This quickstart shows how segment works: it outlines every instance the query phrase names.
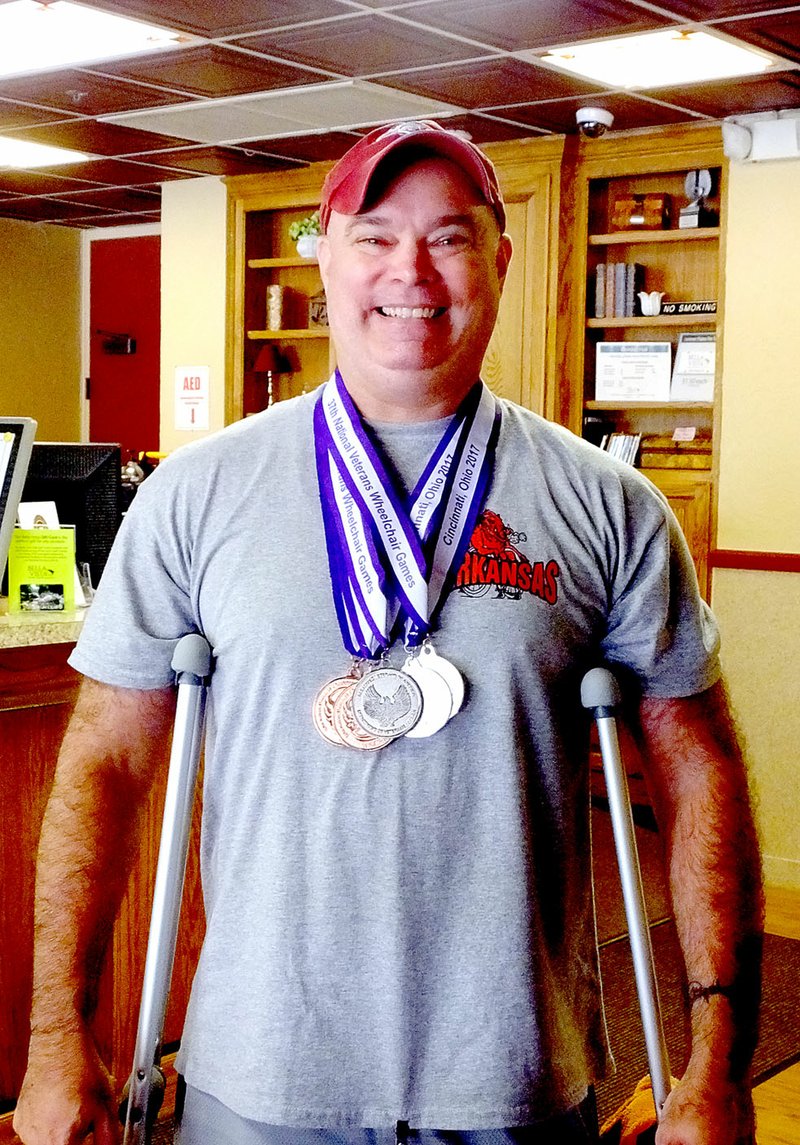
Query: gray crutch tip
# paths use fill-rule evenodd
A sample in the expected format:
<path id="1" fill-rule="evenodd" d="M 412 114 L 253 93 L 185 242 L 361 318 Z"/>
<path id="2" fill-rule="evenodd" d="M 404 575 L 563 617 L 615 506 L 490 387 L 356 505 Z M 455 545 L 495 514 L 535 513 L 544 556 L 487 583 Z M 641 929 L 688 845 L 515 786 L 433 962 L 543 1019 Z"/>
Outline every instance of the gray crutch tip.
<path id="1" fill-rule="evenodd" d="M 618 683 L 612 673 L 607 669 L 598 667 L 591 670 L 584 676 L 581 686 L 581 702 L 586 709 L 613 708 L 621 704 L 622 696 Z"/>
<path id="2" fill-rule="evenodd" d="M 172 670 L 179 676 L 187 673 L 204 680 L 210 674 L 211 662 L 211 647 L 202 635 L 195 633 L 190 633 L 181 638 L 176 645 L 171 664 Z"/>

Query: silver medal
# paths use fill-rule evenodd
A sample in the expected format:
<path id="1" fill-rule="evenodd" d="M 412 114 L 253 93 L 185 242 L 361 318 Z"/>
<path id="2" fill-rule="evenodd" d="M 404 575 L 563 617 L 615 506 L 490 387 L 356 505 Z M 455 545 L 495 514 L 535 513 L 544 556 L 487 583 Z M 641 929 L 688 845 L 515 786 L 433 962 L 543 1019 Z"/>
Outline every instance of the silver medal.
<path id="1" fill-rule="evenodd" d="M 422 713 L 423 699 L 419 686 L 408 674 L 398 669 L 383 667 L 367 672 L 353 689 L 351 700 L 353 713 L 360 726 L 373 736 L 401 736 L 407 734 L 418 722 Z"/>
<path id="2" fill-rule="evenodd" d="M 423 665 L 419 657 L 410 655 L 402 670 L 418 683 L 423 699 L 422 715 L 414 727 L 405 734 L 409 738 L 422 738 L 434 735 L 448 722 L 452 713 L 453 699 L 449 686 L 443 676 Z"/>
<path id="3" fill-rule="evenodd" d="M 462 673 L 452 662 L 438 654 L 432 644 L 426 642 L 420 647 L 419 659 L 425 667 L 436 672 L 444 678 L 450 690 L 452 697 L 452 705 L 451 718 L 461 709 L 465 696 L 465 682 Z"/>

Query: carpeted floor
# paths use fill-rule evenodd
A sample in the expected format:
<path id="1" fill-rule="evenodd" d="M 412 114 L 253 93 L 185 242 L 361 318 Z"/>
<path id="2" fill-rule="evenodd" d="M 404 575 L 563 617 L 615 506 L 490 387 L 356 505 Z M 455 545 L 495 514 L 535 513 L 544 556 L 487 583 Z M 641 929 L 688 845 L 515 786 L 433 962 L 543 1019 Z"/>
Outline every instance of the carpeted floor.
<path id="1" fill-rule="evenodd" d="M 647 1064 L 609 815 L 597 807 L 593 813 L 593 865 L 604 1001 L 611 1046 L 617 1072 L 598 1086 L 598 1103 L 601 1121 L 629 1096 L 638 1080 L 647 1072 Z M 669 917 L 669 907 L 661 865 L 659 838 L 655 832 L 639 825 L 636 830 L 663 1016 L 673 1075 L 682 1073 L 688 1048 L 688 1034 L 683 1005 L 683 967 L 675 929 Z M 800 941 L 767 935 L 765 944 L 764 967 L 764 992 L 760 1039 L 754 1064 L 757 1081 L 761 1081 L 800 1059 L 800 1032 L 796 1018 L 800 1010 Z M 172 1145 L 172 1127 L 169 1121 L 159 1124 L 154 1131 L 153 1145 Z"/>
<path id="2" fill-rule="evenodd" d="M 602 1119 L 611 1114 L 632 1091 L 637 1082 L 648 1070 L 634 983 L 632 961 L 627 936 L 601 948 L 601 963 L 605 1007 L 610 1041 L 617 1069 L 615 1075 L 598 1085 L 598 1103 Z M 757 1083 L 800 1059 L 800 1030 L 796 1019 L 800 1008 L 800 941 L 767 934 L 764 955 L 764 989 L 760 1037 L 754 1061 L 755 1078 Z M 674 925 L 669 920 L 652 928 L 651 933 L 665 1030 L 673 1075 L 681 1076 L 689 1046 L 682 994 L 682 962 Z"/>

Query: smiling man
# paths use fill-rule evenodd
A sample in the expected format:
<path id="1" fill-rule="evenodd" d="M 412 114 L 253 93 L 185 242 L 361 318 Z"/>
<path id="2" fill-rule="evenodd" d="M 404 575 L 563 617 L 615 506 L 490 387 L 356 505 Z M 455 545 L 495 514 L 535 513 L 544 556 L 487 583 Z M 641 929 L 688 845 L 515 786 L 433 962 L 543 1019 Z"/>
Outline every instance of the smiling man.
<path id="1" fill-rule="evenodd" d="M 601 1006 L 589 857 L 589 730 L 578 692 L 584 670 L 604 660 L 617 666 L 637 729 L 665 839 L 676 919 L 692 985 L 693 1055 L 665 1107 L 658 1145 L 747 1145 L 753 1131 L 748 1079 L 757 1010 L 761 903 L 758 858 L 743 766 L 719 681 L 716 624 L 700 597 L 687 548 L 668 506 L 640 474 L 528 411 L 495 397 L 479 378 L 510 255 L 503 204 L 493 166 L 470 142 L 433 124 L 413 122 L 363 136 L 331 171 L 322 192 L 320 261 L 339 368 L 323 387 L 175 453 L 143 484 L 125 521 L 71 663 L 87 677 L 61 753 L 42 836 L 37 887 L 37 948 L 29 1068 L 14 1124 L 26 1145 L 115 1140 L 114 1098 L 90 1031 L 97 976 L 173 711 L 170 664 L 175 643 L 186 631 L 203 631 L 215 651 L 204 777 L 202 864 L 207 926 L 178 1063 L 186 1082 L 180 1145 L 584 1145 L 598 1138 L 592 1086 L 610 1066 Z"/>

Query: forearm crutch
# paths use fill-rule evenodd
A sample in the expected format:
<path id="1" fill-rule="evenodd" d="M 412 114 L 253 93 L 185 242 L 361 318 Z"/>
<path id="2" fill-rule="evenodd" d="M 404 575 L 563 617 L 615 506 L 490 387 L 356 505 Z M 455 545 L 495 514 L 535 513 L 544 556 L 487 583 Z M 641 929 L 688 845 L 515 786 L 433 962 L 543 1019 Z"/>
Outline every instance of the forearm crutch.
<path id="1" fill-rule="evenodd" d="M 661 1013 L 654 962 L 626 774 L 621 760 L 614 712 L 621 702 L 621 692 L 613 675 L 605 668 L 596 668 L 587 673 L 582 682 L 581 695 L 583 706 L 593 712 L 598 732 L 633 961 L 634 971 L 657 1117 L 661 1116 L 662 1108 L 670 1091 L 670 1067 Z"/>
<path id="2" fill-rule="evenodd" d="M 207 687 L 211 671 L 211 650 L 206 640 L 198 634 L 188 634 L 177 643 L 171 666 L 177 677 L 178 692 L 155 884 L 132 1073 L 128 1085 L 128 1095 L 124 1115 L 123 1145 L 148 1145 L 164 1093 L 165 1079 L 160 1067 L 162 1034 L 173 966 L 184 883 L 195 789 L 203 738 Z"/>

